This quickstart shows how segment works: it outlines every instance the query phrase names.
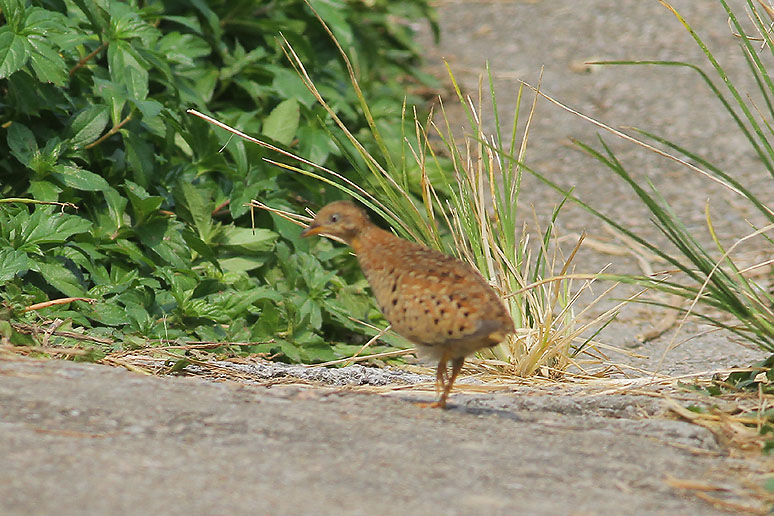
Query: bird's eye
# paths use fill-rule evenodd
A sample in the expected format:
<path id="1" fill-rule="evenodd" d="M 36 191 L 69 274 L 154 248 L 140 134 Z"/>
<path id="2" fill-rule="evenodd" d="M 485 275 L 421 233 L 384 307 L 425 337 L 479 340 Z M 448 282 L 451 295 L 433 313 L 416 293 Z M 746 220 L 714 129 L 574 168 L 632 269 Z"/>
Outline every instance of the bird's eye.
<path id="1" fill-rule="evenodd" d="M 329 220 L 330 220 L 331 223 L 335 223 L 338 222 L 339 218 L 339 216 L 338 214 L 335 214 L 331 215 Z"/>

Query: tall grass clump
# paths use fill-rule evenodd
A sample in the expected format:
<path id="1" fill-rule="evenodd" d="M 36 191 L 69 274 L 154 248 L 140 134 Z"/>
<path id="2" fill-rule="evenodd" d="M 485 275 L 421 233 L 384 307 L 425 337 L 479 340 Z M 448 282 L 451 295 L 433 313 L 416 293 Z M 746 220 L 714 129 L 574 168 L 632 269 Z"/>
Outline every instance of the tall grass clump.
<path id="1" fill-rule="evenodd" d="M 735 380 L 748 384 L 771 385 L 774 376 L 774 298 L 771 293 L 770 274 L 761 275 L 774 261 L 770 259 L 757 263 L 741 264 L 738 253 L 754 243 L 774 251 L 771 232 L 774 227 L 774 212 L 760 196 L 761 190 L 729 166 L 725 168 L 698 153 L 651 132 L 635 129 L 636 136 L 625 134 L 592 119 L 596 125 L 616 135 L 677 162 L 730 190 L 764 222 L 756 224 L 751 221 L 748 234 L 732 242 L 724 242 L 719 236 L 708 202 L 705 211 L 707 238 L 701 239 L 681 219 L 653 185 L 633 177 L 603 140 L 599 148 L 578 141 L 581 149 L 598 160 L 626 183 L 651 212 L 653 222 L 673 245 L 672 251 L 667 249 L 574 197 L 584 207 L 668 262 L 672 271 L 652 276 L 625 276 L 618 279 L 684 298 L 685 302 L 679 306 L 662 305 L 682 311 L 684 317 L 693 316 L 718 328 L 724 329 L 772 354 L 770 358 Z M 609 65 L 680 67 L 695 71 L 733 121 L 728 130 L 740 133 L 774 182 L 774 83 L 767 68 L 774 55 L 774 39 L 771 34 L 774 10 L 764 2 L 746 1 L 746 11 L 754 31 L 750 32 L 725 0 L 717 0 L 728 18 L 732 37 L 738 40 L 740 58 L 744 59 L 758 91 L 754 93 L 761 101 L 741 92 L 699 35 L 674 7 L 665 1 L 660 1 L 685 28 L 706 57 L 709 72 L 696 64 L 682 61 L 611 61 L 595 63 Z M 536 173 L 538 177 L 561 191 L 559 187 Z"/>
<path id="2" fill-rule="evenodd" d="M 461 258 L 481 271 L 506 301 L 519 331 L 506 342 L 480 355 L 482 367 L 528 376 L 536 373 L 551 376 L 561 374 L 572 364 L 584 367 L 577 354 L 596 345 L 589 336 L 592 328 L 604 325 L 614 309 L 582 325 L 574 308 L 575 299 L 595 280 L 593 275 L 572 275 L 572 260 L 577 248 L 565 256 L 557 244 L 555 223 L 559 206 L 535 245 L 531 245 L 529 234 L 519 221 L 522 168 L 517 162 L 502 159 L 503 155 L 523 156 L 526 149 L 533 110 L 525 122 L 518 117 L 523 90 L 519 89 L 513 124 L 505 132 L 500 123 L 490 72 L 488 93 L 495 124 L 494 135 L 486 135 L 482 121 L 484 88 L 480 86 L 477 100 L 464 96 L 450 69 L 449 76 L 458 100 L 467 113 L 468 133 L 462 140 L 455 136 L 442 102 L 439 116 L 420 117 L 415 110 L 403 105 L 402 146 L 388 147 L 383 133 L 394 129 L 376 124 L 345 50 L 339 48 L 370 129 L 367 137 L 376 151 L 369 153 L 361 135 L 356 136 L 336 114 L 314 82 L 291 44 L 286 39 L 283 46 L 289 59 L 308 89 L 339 129 L 329 133 L 350 160 L 353 170 L 347 177 L 291 153 L 284 154 L 289 160 L 271 162 L 295 173 L 311 176 L 361 202 L 380 216 L 399 235 Z M 309 218 L 285 212 L 286 216 L 301 223 Z M 252 205 L 267 208 L 265 204 L 256 199 Z M 265 147 L 266 142 L 247 137 Z M 579 287 L 572 282 L 579 279 L 584 283 Z M 378 335 L 379 327 L 369 331 Z M 558 276 L 559 280 L 543 281 Z"/>

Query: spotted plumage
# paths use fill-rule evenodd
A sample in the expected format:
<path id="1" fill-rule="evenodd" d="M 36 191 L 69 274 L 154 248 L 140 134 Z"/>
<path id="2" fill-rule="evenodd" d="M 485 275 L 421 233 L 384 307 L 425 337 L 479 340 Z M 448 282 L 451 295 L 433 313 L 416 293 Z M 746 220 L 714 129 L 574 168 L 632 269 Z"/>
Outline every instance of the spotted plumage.
<path id="1" fill-rule="evenodd" d="M 498 344 L 514 329 L 513 321 L 496 293 L 478 271 L 458 259 L 398 237 L 377 227 L 368 218 L 364 210 L 349 201 L 338 201 L 325 206 L 301 236 L 324 234 L 339 237 L 352 247 L 383 313 L 396 332 L 414 343 L 419 352 L 438 361 L 437 382 L 442 389 L 441 398 L 431 406 L 444 407 L 453 383 L 467 356 L 480 349 Z M 451 376 L 446 374 L 446 365 L 450 360 L 452 364 Z"/>

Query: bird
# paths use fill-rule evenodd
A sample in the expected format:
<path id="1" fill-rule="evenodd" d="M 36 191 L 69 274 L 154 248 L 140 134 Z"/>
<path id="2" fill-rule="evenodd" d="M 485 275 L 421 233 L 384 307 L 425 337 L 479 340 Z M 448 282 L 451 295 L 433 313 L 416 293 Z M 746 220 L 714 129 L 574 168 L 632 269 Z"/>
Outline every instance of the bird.
<path id="1" fill-rule="evenodd" d="M 370 220 L 365 210 L 351 201 L 335 201 L 321 208 L 301 236 L 325 235 L 339 238 L 352 248 L 382 312 L 394 331 L 414 344 L 420 356 L 437 360 L 436 389 L 441 393 L 437 401 L 420 405 L 430 407 L 446 408 L 446 401 L 467 356 L 481 349 L 497 345 L 514 331 L 514 323 L 498 294 L 477 270 L 459 259 L 402 238 L 380 228 Z M 446 370 L 450 361 L 451 373 Z"/>

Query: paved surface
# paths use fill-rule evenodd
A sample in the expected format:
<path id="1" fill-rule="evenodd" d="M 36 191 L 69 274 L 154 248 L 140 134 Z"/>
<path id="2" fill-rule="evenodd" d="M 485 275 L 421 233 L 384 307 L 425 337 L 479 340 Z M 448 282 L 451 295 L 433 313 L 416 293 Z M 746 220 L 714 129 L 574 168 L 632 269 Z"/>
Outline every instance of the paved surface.
<path id="1" fill-rule="evenodd" d="M 615 128 L 638 127 L 659 134 L 715 161 L 738 176 L 761 186 L 755 192 L 771 202 L 774 198 L 771 177 L 761 169 L 754 153 L 695 71 L 676 67 L 638 66 L 586 66 L 587 61 L 624 60 L 668 60 L 693 62 L 712 75 L 707 59 L 675 17 L 656 0 L 584 0 L 583 4 L 569 0 L 442 1 L 440 12 L 442 39 L 439 46 L 432 46 L 426 33 L 424 38 L 429 50 L 429 67 L 444 77 L 443 57 L 447 60 L 466 92 L 476 98 L 480 76 L 488 60 L 494 77 L 501 121 L 504 130 L 510 128 L 520 78 L 536 86 L 543 67 L 542 91 L 581 112 Z M 708 197 L 717 217 L 735 230 L 746 229 L 736 198 L 694 172 L 619 139 L 541 99 L 534 119 L 526 159 L 527 163 L 565 187 L 575 186 L 575 194 L 617 218 L 649 229 L 649 216 L 625 184 L 594 160 L 570 146 L 570 137 L 598 146 L 597 135 L 604 136 L 630 173 L 639 178 L 648 177 L 700 233 L 706 233 L 703 210 Z M 671 1 L 703 39 L 743 95 L 758 101 L 757 89 L 730 29 L 724 12 L 718 1 L 694 0 Z M 560 197 L 530 178 L 526 180 L 522 199 L 546 214 Z M 559 219 L 566 230 L 601 233 L 599 221 L 569 207 L 570 215 Z M 747 26 L 743 0 L 729 0 Z M 486 95 L 482 118 L 487 126 L 494 126 Z M 522 102 L 522 124 L 532 101 L 529 94 Z M 447 99 L 446 108 L 457 109 L 456 102 Z"/>
<path id="2" fill-rule="evenodd" d="M 573 515 L 728 514 L 663 483 L 666 476 L 734 484 L 724 471 L 740 464 L 724 456 L 708 431 L 687 423 L 642 417 L 659 409 L 650 397 L 511 395 L 453 395 L 451 411 L 416 408 L 410 395 L 383 396 L 332 389 L 214 383 L 192 378 L 155 378 L 97 365 L 25 360 L 0 363 L 0 513 L 4 515 L 153 514 L 389 515 L 422 514 L 500 514 Z"/>

